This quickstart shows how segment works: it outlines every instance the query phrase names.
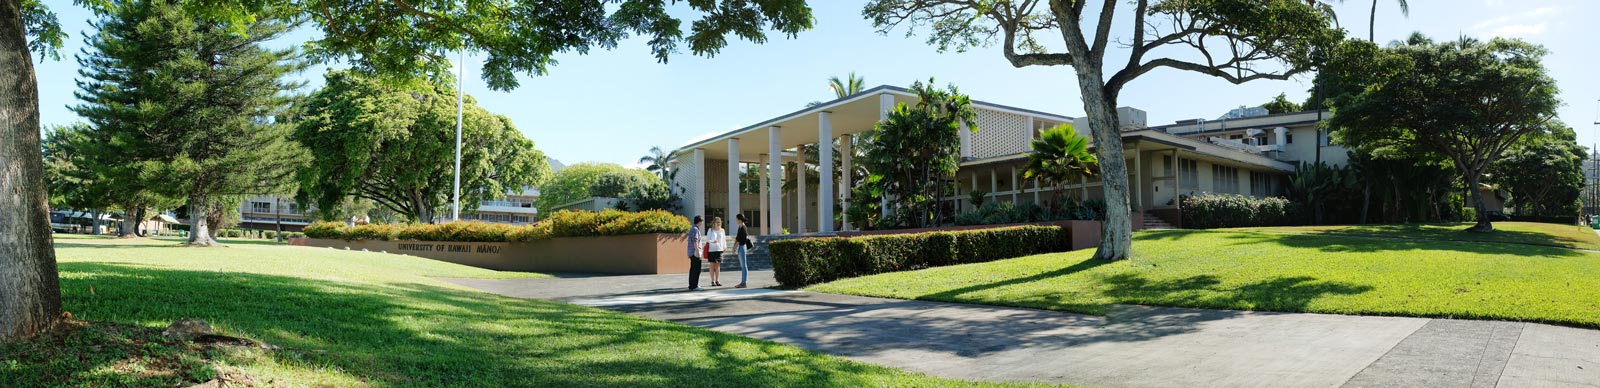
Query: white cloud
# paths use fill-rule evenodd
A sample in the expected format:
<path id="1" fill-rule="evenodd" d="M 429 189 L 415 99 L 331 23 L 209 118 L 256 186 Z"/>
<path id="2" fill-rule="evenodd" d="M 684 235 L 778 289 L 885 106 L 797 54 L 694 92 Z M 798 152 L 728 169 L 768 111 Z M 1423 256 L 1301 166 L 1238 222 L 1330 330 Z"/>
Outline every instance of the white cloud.
<path id="1" fill-rule="evenodd" d="M 1478 23 L 1471 27 L 1471 30 L 1484 35 L 1498 37 L 1527 37 L 1540 35 L 1548 31 L 1550 17 L 1555 16 L 1559 9 L 1553 6 L 1546 6 L 1519 13 L 1492 18 Z"/>

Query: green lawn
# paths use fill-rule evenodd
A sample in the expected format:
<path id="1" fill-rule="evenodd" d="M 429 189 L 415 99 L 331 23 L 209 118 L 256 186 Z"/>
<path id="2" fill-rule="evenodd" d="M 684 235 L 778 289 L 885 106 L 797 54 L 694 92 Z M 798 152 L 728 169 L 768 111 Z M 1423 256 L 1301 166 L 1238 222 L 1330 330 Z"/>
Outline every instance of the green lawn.
<path id="1" fill-rule="evenodd" d="M 248 375 L 259 384 L 278 386 L 544 387 L 551 386 L 689 387 L 836 386 L 982 386 L 869 365 L 806 351 L 795 347 L 568 304 L 507 298 L 459 288 L 429 277 L 525 277 L 537 274 L 504 273 L 397 255 L 262 244 L 237 244 L 224 248 L 188 248 L 176 246 L 175 240 L 120 240 L 61 235 L 57 239 L 65 307 L 78 319 L 96 323 L 74 326 L 40 338 L 0 347 L 0 379 L 6 387 L 49 386 L 184 386 L 219 376 Z M 155 334 L 171 321 L 187 317 L 206 319 L 225 334 L 249 338 L 280 346 L 283 350 L 207 350 L 162 339 Z"/>
<path id="2" fill-rule="evenodd" d="M 1272 227 L 1227 229 L 1231 230 L 1273 233 L 1310 234 L 1340 236 L 1393 237 L 1416 238 L 1455 241 L 1479 241 L 1551 246 L 1593 250 L 1600 250 L 1600 236 L 1592 229 L 1583 226 L 1522 222 L 1495 222 L 1495 233 L 1476 233 L 1464 231 L 1473 223 L 1384 225 Z"/>
<path id="3" fill-rule="evenodd" d="M 1136 259 L 1116 262 L 1089 261 L 1092 250 L 1042 255 L 1000 261 L 867 276 L 811 286 L 810 291 L 897 298 L 1017 306 L 1103 315 L 1111 304 L 1130 304 L 1248 310 L 1500 319 L 1545 322 L 1600 328 L 1600 254 L 1561 248 L 1520 244 L 1450 241 L 1416 238 L 1450 233 L 1426 226 L 1419 237 L 1401 231 L 1378 238 L 1336 234 L 1292 234 L 1232 230 L 1210 231 L 1171 230 L 1138 232 L 1135 241 Z"/>

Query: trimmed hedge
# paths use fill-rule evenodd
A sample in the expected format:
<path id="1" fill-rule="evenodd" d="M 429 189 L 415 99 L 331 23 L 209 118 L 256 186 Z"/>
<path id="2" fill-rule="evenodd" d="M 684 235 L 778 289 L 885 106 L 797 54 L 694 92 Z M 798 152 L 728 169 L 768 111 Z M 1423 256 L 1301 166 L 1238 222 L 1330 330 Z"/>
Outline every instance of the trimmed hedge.
<path id="1" fill-rule="evenodd" d="M 797 287 L 851 277 L 958 264 L 984 262 L 1068 250 L 1068 229 L 1058 226 L 1019 226 L 993 229 L 853 237 L 810 238 L 775 241 L 768 243 L 776 278 L 785 287 Z"/>
<path id="2" fill-rule="evenodd" d="M 690 227 L 689 219 L 664 211 L 627 212 L 615 210 L 607 210 L 598 213 L 585 211 L 559 211 L 534 225 L 518 226 L 471 221 L 436 224 L 372 224 L 349 227 L 339 222 L 317 222 L 304 228 L 304 235 L 310 238 L 356 240 L 399 240 L 467 242 L 527 242 L 566 237 L 610 236 L 661 233 L 685 233 Z"/>
<path id="3" fill-rule="evenodd" d="M 1288 225 L 1301 218 L 1295 215 L 1299 213 L 1297 205 L 1284 198 L 1278 197 L 1259 198 L 1232 194 L 1206 194 L 1197 196 L 1182 196 L 1182 207 L 1183 227 L 1197 229 Z"/>

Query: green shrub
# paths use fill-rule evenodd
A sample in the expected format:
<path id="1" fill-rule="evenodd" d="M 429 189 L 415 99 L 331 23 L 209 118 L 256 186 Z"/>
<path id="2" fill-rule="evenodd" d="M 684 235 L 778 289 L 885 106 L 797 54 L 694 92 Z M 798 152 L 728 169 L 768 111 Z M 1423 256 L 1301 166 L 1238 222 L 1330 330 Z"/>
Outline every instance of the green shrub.
<path id="1" fill-rule="evenodd" d="M 343 222 L 323 221 L 310 224 L 304 228 L 302 233 L 307 237 L 321 239 L 346 239 L 345 232 L 346 226 Z"/>
<path id="2" fill-rule="evenodd" d="M 396 238 L 402 240 L 433 241 L 480 242 L 505 242 L 507 234 L 514 227 L 503 224 L 497 224 L 474 221 L 467 222 L 454 222 L 439 224 L 417 224 L 409 225 L 399 232 Z"/>
<path id="3" fill-rule="evenodd" d="M 517 227 L 509 225 L 474 221 L 437 224 L 374 224 L 348 227 L 336 222 L 319 222 L 305 227 L 304 237 L 355 240 L 398 240 L 476 242 L 528 242 L 560 237 L 606 236 L 661 233 L 684 233 L 691 226 L 686 218 L 661 210 L 632 213 L 614 210 L 609 210 L 598 213 L 579 211 L 561 211 L 535 225 Z"/>
<path id="4" fill-rule="evenodd" d="M 263 237 L 267 239 L 275 239 L 278 237 L 278 233 L 273 230 L 263 231 Z"/>
<path id="5" fill-rule="evenodd" d="M 1068 246 L 1068 229 L 1057 226 L 1020 226 L 1006 228 L 841 238 L 813 238 L 773 241 L 769 245 L 776 278 L 784 286 L 797 287 L 851 277 L 958 264 L 984 262 L 1066 250 Z"/>
<path id="6" fill-rule="evenodd" d="M 304 238 L 306 237 L 305 233 L 301 232 L 284 232 L 286 238 Z"/>
<path id="7" fill-rule="evenodd" d="M 1301 218 L 1296 216 L 1298 207 L 1286 199 L 1279 197 L 1260 198 L 1231 194 L 1206 194 L 1197 196 L 1185 196 L 1181 197 L 1183 223 L 1184 227 L 1197 229 L 1288 225 Z"/>
<path id="8" fill-rule="evenodd" d="M 401 224 L 365 224 L 347 228 L 345 232 L 346 239 L 351 240 L 374 240 L 387 241 L 396 239 L 399 234 L 405 227 Z"/>

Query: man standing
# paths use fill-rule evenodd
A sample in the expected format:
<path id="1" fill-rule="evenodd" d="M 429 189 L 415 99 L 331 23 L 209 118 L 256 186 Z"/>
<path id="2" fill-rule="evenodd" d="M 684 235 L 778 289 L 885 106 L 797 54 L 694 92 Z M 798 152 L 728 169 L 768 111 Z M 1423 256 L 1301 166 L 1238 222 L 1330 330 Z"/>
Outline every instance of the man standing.
<path id="1" fill-rule="evenodd" d="M 688 254 L 691 261 L 691 269 L 689 273 L 689 291 L 700 291 L 699 283 L 701 272 L 701 246 L 702 242 L 701 233 L 701 227 L 704 219 L 700 216 L 695 216 L 692 221 L 692 226 L 688 234 Z"/>

